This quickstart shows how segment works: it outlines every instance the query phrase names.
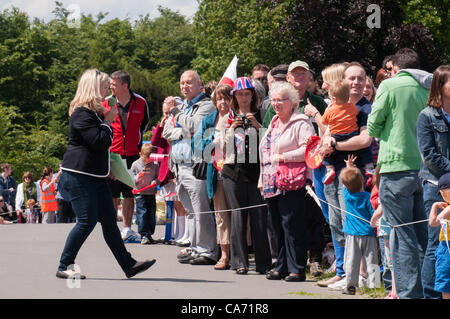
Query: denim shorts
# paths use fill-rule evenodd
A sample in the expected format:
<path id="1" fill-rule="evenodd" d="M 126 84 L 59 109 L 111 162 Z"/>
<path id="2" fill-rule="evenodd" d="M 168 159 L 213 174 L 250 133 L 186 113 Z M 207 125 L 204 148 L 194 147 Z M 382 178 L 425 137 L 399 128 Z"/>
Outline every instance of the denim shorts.
<path id="1" fill-rule="evenodd" d="M 441 241 L 438 247 L 435 252 L 436 261 L 435 266 L 435 273 L 436 271 L 435 280 L 435 290 L 441 292 L 450 293 L 450 252 L 447 243 L 450 247 L 450 243 L 444 242 L 446 241 Z"/>

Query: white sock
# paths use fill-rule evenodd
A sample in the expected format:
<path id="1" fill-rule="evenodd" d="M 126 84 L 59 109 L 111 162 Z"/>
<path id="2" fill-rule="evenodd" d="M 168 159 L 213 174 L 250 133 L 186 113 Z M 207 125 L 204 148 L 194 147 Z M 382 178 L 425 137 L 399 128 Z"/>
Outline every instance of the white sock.
<path id="1" fill-rule="evenodd" d="M 179 239 L 178 242 L 182 242 L 182 243 L 187 241 L 190 240 L 189 225 L 188 226 L 189 221 L 189 217 L 188 219 L 185 215 L 184 218 L 184 230 L 182 238 Z M 180 233 L 181 235 L 181 232 Z"/>
<path id="2" fill-rule="evenodd" d="M 179 241 L 183 235 L 184 238 L 185 230 L 185 216 L 178 216 L 176 217 L 177 221 L 177 229 L 176 234 L 174 237 L 176 241 Z"/>

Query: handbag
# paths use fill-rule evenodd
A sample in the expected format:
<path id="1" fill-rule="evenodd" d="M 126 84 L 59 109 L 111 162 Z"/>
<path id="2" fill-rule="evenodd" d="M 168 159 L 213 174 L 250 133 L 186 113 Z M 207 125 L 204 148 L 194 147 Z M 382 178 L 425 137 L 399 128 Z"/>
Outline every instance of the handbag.
<path id="1" fill-rule="evenodd" d="M 276 187 L 281 190 L 286 191 L 298 190 L 306 186 L 306 180 L 307 168 L 305 162 L 288 162 L 286 163 L 279 163 L 276 169 L 276 180 L 275 178 Z"/>
<path id="2" fill-rule="evenodd" d="M 192 167 L 194 177 L 200 180 L 206 180 L 207 174 L 207 167 L 208 163 L 204 161 L 199 162 L 195 163 L 194 163 Z"/>

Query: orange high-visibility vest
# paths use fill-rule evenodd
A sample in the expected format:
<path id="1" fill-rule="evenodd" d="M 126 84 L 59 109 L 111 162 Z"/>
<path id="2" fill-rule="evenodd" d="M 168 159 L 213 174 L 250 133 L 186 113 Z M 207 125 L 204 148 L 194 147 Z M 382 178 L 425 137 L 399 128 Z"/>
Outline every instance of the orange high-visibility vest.
<path id="1" fill-rule="evenodd" d="M 58 204 L 57 204 L 55 188 L 53 184 L 49 186 L 51 187 L 46 191 L 44 191 L 42 187 L 44 181 L 45 182 L 50 183 L 50 181 L 46 178 L 44 178 L 40 183 L 41 197 L 41 213 L 56 211 L 58 210 Z"/>

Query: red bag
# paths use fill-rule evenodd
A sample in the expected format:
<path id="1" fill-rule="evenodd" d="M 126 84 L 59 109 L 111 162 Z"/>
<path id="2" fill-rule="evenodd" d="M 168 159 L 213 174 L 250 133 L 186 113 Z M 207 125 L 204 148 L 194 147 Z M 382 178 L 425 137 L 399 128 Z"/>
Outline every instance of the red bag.
<path id="1" fill-rule="evenodd" d="M 306 186 L 306 181 L 307 167 L 305 162 L 289 162 L 285 163 L 279 163 L 276 170 L 276 187 L 281 190 L 288 191 L 297 190 L 302 188 Z"/>

